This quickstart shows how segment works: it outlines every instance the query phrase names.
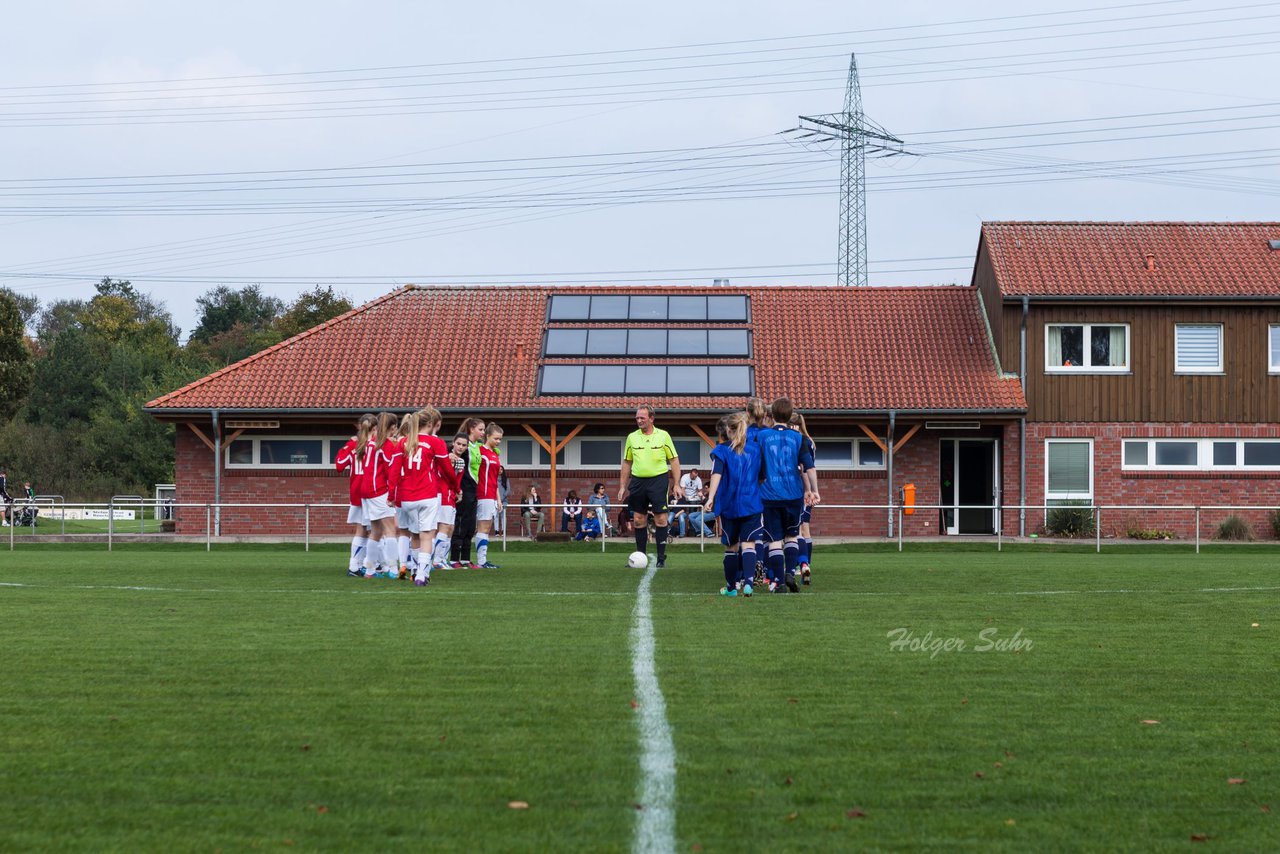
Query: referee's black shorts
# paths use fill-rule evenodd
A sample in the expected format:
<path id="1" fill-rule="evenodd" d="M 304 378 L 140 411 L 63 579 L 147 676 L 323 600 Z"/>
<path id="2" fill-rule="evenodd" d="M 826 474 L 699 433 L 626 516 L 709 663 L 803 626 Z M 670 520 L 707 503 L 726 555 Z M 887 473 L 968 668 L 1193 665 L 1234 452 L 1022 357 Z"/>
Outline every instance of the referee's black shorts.
<path id="1" fill-rule="evenodd" d="M 669 474 L 665 473 L 661 475 L 650 477 L 632 477 L 628 485 L 628 494 L 627 507 L 633 513 L 646 513 L 651 510 L 656 514 L 668 512 L 668 494 Z"/>

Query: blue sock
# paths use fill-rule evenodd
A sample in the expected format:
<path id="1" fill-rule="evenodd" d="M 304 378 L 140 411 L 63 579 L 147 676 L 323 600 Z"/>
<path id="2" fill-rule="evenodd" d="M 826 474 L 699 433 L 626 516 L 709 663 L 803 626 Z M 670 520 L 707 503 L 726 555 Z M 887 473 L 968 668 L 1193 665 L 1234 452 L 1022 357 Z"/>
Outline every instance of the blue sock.
<path id="1" fill-rule="evenodd" d="M 726 585 L 729 589 L 735 587 L 739 578 L 741 565 L 738 552 L 734 551 L 725 551 L 723 559 L 723 571 Z"/>
<path id="2" fill-rule="evenodd" d="M 737 555 L 739 561 L 738 580 L 745 584 L 751 584 L 754 579 L 754 572 L 756 560 L 756 556 L 753 549 L 742 549 Z"/>
<path id="3" fill-rule="evenodd" d="M 757 563 L 766 563 L 768 553 L 766 544 L 760 540 L 755 543 L 755 554 Z"/>
<path id="4" fill-rule="evenodd" d="M 784 553 L 782 549 L 774 549 L 771 546 L 767 554 L 766 565 L 768 578 L 775 583 L 781 583 L 783 580 L 784 566 Z"/>
<path id="5" fill-rule="evenodd" d="M 800 551 L 799 561 L 802 563 L 811 563 L 811 539 L 801 537 L 797 541 Z"/>
<path id="6" fill-rule="evenodd" d="M 785 566 L 786 574 L 789 576 L 794 574 L 799 564 L 799 549 L 798 544 L 794 541 L 789 541 L 784 544 Z"/>

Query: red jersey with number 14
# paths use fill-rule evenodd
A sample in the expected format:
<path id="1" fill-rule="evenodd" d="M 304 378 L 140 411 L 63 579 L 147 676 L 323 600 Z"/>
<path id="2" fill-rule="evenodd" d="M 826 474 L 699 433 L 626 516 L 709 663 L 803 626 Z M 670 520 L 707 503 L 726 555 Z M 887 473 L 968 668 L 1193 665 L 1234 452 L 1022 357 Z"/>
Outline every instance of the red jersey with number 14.
<path id="1" fill-rule="evenodd" d="M 411 456 L 405 450 L 407 442 L 401 444 L 401 455 L 390 473 L 390 490 L 398 504 L 431 499 L 439 495 L 437 459 L 448 457 L 448 450 L 442 438 L 433 435 L 419 434 L 417 447 Z"/>

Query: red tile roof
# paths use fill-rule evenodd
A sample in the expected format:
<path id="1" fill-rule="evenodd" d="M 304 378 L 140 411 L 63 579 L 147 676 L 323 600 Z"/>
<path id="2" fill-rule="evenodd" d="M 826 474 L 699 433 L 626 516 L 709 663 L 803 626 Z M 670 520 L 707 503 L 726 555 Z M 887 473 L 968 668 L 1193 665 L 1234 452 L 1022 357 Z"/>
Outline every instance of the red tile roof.
<path id="1" fill-rule="evenodd" d="M 517 410 L 627 410 L 650 396 L 538 396 L 536 387 L 547 298 L 554 293 L 619 293 L 620 288 L 528 286 L 405 287 L 147 404 L 156 415 L 208 409 L 244 411 L 406 409 L 430 403 L 442 409 Z M 848 288 L 799 286 L 659 287 L 620 289 L 654 295 L 747 294 L 751 303 L 756 391 L 765 399 L 787 394 L 804 410 L 1021 411 L 1027 407 L 1016 379 L 999 374 L 976 290 L 969 287 Z M 705 411 L 740 406 L 743 398 L 666 395 L 656 399 L 664 409 Z M 699 363 L 742 363 L 731 359 L 690 359 Z"/>
<path id="2" fill-rule="evenodd" d="M 982 226 L 981 245 L 988 253 L 1002 294 L 1007 297 L 1034 296 L 1163 297 L 1280 297 L 1280 251 L 1271 250 L 1268 241 L 1280 239 L 1280 223 L 1108 222 L 990 222 Z"/>

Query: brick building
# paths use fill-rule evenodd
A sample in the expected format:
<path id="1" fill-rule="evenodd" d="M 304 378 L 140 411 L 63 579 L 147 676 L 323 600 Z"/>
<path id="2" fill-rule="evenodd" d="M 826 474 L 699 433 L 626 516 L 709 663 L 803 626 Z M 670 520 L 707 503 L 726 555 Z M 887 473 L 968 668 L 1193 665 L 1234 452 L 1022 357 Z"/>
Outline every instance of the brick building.
<path id="1" fill-rule="evenodd" d="M 446 414 L 444 434 L 472 413 L 505 426 L 504 458 L 515 497 L 532 481 L 558 501 L 572 488 L 584 496 L 598 480 L 616 495 L 622 444 L 639 402 L 657 406 L 659 424 L 674 436 L 683 466 L 706 470 L 716 419 L 754 394 L 767 400 L 787 394 L 806 415 L 818 448 L 824 498 L 828 504 L 888 504 L 903 483 L 915 482 L 922 503 L 935 503 L 943 479 L 963 484 L 962 503 L 989 504 L 999 494 L 1000 470 L 1026 407 L 1017 378 L 998 369 L 978 290 L 972 287 L 837 288 L 833 287 L 406 287 L 149 403 L 149 413 L 178 425 L 176 480 L 178 503 L 346 503 L 346 481 L 330 462 L 362 411 L 405 412 L 430 403 Z M 223 507 L 221 533 L 300 533 L 302 511 Z M 815 524 L 823 534 L 888 534 L 889 511 L 829 511 Z M 947 512 L 952 529 L 991 532 L 996 523 L 993 511 Z M 312 511 L 314 532 L 342 531 L 345 510 Z M 178 532 L 203 533 L 205 510 L 182 509 L 177 515 Z M 918 514 L 915 527 L 934 533 L 944 514 Z M 938 465 L 944 446 L 954 473 Z"/>

